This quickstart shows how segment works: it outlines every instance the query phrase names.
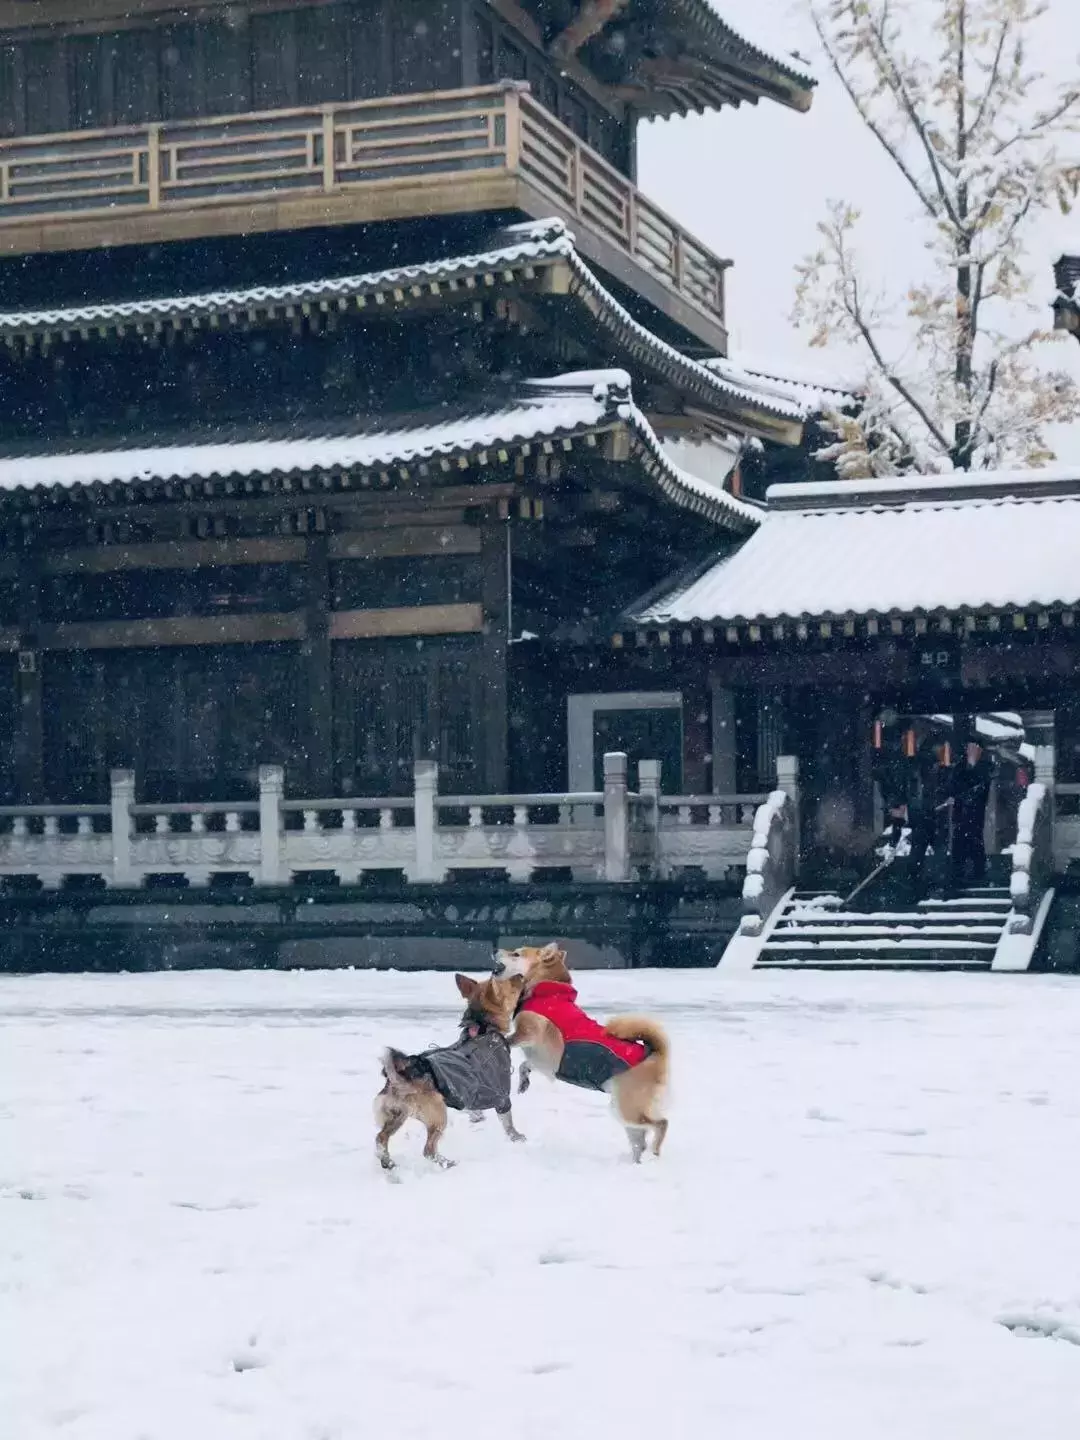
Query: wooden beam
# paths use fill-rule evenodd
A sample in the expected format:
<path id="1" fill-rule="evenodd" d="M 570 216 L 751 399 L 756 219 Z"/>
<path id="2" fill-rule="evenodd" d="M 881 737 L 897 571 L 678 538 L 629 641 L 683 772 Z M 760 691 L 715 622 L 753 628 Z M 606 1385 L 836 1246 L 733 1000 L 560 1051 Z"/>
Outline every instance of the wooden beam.
<path id="1" fill-rule="evenodd" d="M 478 602 L 332 612 L 329 624 L 330 636 L 332 640 L 389 638 L 428 635 L 477 633 L 483 630 L 483 606 Z"/>
<path id="2" fill-rule="evenodd" d="M 625 106 L 615 95 L 611 88 L 603 84 L 571 55 L 565 58 L 563 64 L 567 77 L 574 81 L 593 99 L 616 118 L 622 119 L 625 114 Z M 541 51 L 545 49 L 543 33 L 534 18 L 524 10 L 517 0 L 490 0 L 491 7 L 506 21 L 521 33 L 530 44 Z"/>
<path id="3" fill-rule="evenodd" d="M 583 0 L 576 18 L 555 38 L 550 47 L 552 53 L 562 61 L 575 55 L 613 19 L 626 8 L 628 0 Z"/>
<path id="4" fill-rule="evenodd" d="M 483 710 L 481 725 L 483 751 L 480 768 L 482 781 L 488 793 L 503 793 L 507 784 L 508 730 L 508 672 L 510 629 L 512 623 L 510 531 L 509 522 L 492 522 L 484 526 L 482 542 L 483 600 L 483 657 L 481 661 L 481 675 Z"/>
<path id="5" fill-rule="evenodd" d="M 206 617 L 177 617 L 108 622 L 69 622 L 40 626 L 39 634 L 41 648 L 52 650 L 112 649 L 274 643 L 300 640 L 304 637 L 305 617 L 303 611 Z"/>
<path id="6" fill-rule="evenodd" d="M 326 535 L 316 535 L 308 538 L 305 572 L 306 589 L 305 636 L 301 647 L 305 665 L 307 708 L 306 743 L 308 793 L 324 794 L 332 792 L 333 752 L 332 658 L 329 617 L 332 600 L 330 588 L 329 551 Z"/>
<path id="7" fill-rule="evenodd" d="M 44 554 L 43 569 L 46 574 L 97 573 L 150 569 L 155 570 L 190 570 L 207 567 L 300 563 L 305 557 L 305 543 L 302 537 L 259 537 L 261 538 L 191 541 L 164 541 L 130 545 L 109 545 L 61 550 Z"/>
<path id="8" fill-rule="evenodd" d="M 17 594 L 19 637 L 19 661 L 17 667 L 17 708 L 11 741 L 16 795 L 20 803 L 36 803 L 43 799 L 44 773 L 43 748 L 43 680 L 40 647 L 41 570 L 39 554 L 31 551 L 20 556 Z"/>
<path id="9" fill-rule="evenodd" d="M 481 535 L 478 528 L 464 525 L 441 527 L 424 525 L 420 526 L 399 526 L 392 529 L 357 533 L 345 533 L 333 536 L 330 541 L 330 558 L 335 560 L 356 559 L 360 560 L 405 557 L 479 555 L 481 550 Z"/>

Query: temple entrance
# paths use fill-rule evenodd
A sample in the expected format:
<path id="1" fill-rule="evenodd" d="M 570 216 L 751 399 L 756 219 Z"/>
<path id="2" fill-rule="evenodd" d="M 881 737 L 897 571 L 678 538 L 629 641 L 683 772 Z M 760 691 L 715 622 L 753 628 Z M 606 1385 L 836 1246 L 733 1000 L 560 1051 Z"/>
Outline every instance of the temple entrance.
<path id="1" fill-rule="evenodd" d="M 1053 744 L 1053 713 L 1043 712 L 996 711 L 970 714 L 946 713 L 907 714 L 884 710 L 874 718 L 872 734 L 873 826 L 876 854 L 891 831 L 896 802 L 906 794 L 905 770 L 913 776 L 915 785 L 930 798 L 927 805 L 938 816 L 932 848 L 938 852 L 933 871 L 942 872 L 942 862 L 954 847 L 953 799 L 968 769 L 978 768 L 985 794 L 985 817 L 981 837 L 991 869 L 1000 870 L 993 863 L 1015 840 L 1018 807 L 1033 776 L 1037 745 Z"/>

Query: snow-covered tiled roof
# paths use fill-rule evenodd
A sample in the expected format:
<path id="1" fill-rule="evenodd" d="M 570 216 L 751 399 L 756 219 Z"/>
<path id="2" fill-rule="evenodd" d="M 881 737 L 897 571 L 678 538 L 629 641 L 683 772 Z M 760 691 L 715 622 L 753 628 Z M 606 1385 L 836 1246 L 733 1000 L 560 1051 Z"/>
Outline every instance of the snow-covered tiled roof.
<path id="1" fill-rule="evenodd" d="M 633 618 L 639 625 L 656 626 L 1006 610 L 1080 605 L 1080 470 L 1038 489 L 1036 473 L 1027 489 L 1012 477 L 1000 477 L 996 494 L 984 474 L 983 491 L 970 498 L 935 497 L 936 476 L 919 499 L 894 504 L 859 501 L 833 506 L 827 493 L 818 508 L 774 509 L 771 504 L 775 490 L 826 491 L 832 487 L 774 487 L 763 523 L 737 553 L 720 561 L 694 582 L 651 603 Z"/>
<path id="2" fill-rule="evenodd" d="M 739 433 L 757 434 L 784 443 L 797 443 L 811 408 L 809 396 L 775 382 L 723 370 L 721 361 L 702 363 L 687 356 L 643 325 L 616 299 L 578 252 L 573 234 L 560 218 L 509 226 L 495 235 L 491 249 L 421 264 L 335 278 L 141 300 L 59 308 L 0 312 L 0 337 L 89 333 L 127 327 L 146 329 L 180 321 L 200 323 L 224 315 L 263 317 L 294 309 L 346 306 L 368 296 L 422 293 L 434 286 L 467 286 L 479 276 L 494 276 L 515 284 L 522 269 L 564 262 L 571 272 L 571 292 L 586 305 L 597 324 L 635 359 L 706 402 Z"/>
<path id="3" fill-rule="evenodd" d="M 781 366 L 767 359 L 739 352 L 736 356 L 714 357 L 703 362 L 715 376 L 743 391 L 759 395 L 764 403 L 781 404 L 798 410 L 805 420 L 832 410 L 844 410 L 861 406 L 863 399 L 856 386 L 834 377 L 814 374 L 796 366 Z"/>
<path id="4" fill-rule="evenodd" d="M 695 0 L 709 15 L 711 22 L 718 25 L 730 40 L 760 62 L 773 67 L 806 88 L 816 86 L 817 80 L 808 61 L 800 54 L 791 50 L 777 28 L 771 28 L 759 16 L 750 26 L 742 16 L 736 29 L 724 15 L 728 8 L 724 0 Z"/>
<path id="5" fill-rule="evenodd" d="M 280 285 L 225 289 L 169 297 L 89 305 L 0 312 L 0 337 L 45 331 L 78 331 L 125 322 L 134 325 L 179 318 L 201 318 L 224 313 L 265 313 L 287 307 L 353 300 L 358 296 L 431 285 L 561 257 L 574 243 L 563 221 L 556 220 L 511 226 L 497 237 L 503 242 L 490 250 L 439 259 L 430 262 L 332 278 L 325 278 Z"/>
<path id="6" fill-rule="evenodd" d="M 300 475 L 395 471 L 496 452 L 488 463 L 495 466 L 500 448 L 509 452 L 539 441 L 563 440 L 625 426 L 638 459 L 660 490 L 673 502 L 742 533 L 757 525 L 761 510 L 727 493 L 722 486 L 683 470 L 664 450 L 649 422 L 632 400 L 630 377 L 624 370 L 581 372 L 526 383 L 508 400 L 396 421 L 391 416 L 342 428 L 317 427 L 284 436 L 272 432 L 138 447 L 71 448 L 61 453 L 11 455 L 0 459 L 0 494 L 43 489 L 89 490 L 114 485 L 138 487 L 219 479 L 245 481 Z"/>

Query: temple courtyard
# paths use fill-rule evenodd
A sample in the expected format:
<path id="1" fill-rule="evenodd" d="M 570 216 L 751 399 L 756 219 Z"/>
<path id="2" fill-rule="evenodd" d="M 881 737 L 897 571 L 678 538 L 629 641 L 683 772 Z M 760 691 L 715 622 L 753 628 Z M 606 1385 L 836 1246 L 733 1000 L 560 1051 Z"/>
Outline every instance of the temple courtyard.
<path id="1" fill-rule="evenodd" d="M 1080 1427 L 1080 985 L 1050 976 L 668 972 L 582 972 L 581 1001 L 596 1014 L 648 1008 L 670 1028 L 676 1061 L 668 1152 L 636 1170 L 602 1097 L 537 1081 L 514 1110 L 529 1143 L 511 1148 L 492 1119 L 478 1128 L 455 1115 L 443 1148 L 460 1163 L 445 1174 L 424 1167 L 418 1130 L 398 1136 L 399 1183 L 390 1183 L 373 1160 L 371 1109 L 382 1045 L 417 1049 L 451 1038 L 459 1006 L 451 975 L 335 971 L 0 978 L 0 1429 L 14 1440 L 493 1440 L 645 1435 L 730 1440 L 1008 1440 L 1075 1435 Z"/>

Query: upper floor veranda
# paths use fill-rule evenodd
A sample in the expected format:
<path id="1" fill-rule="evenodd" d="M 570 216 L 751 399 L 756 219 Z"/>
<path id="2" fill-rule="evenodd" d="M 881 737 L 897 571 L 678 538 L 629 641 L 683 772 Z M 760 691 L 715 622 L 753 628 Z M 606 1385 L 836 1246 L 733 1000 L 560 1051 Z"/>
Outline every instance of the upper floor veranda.
<path id="1" fill-rule="evenodd" d="M 765 96 L 800 109 L 809 103 L 810 81 L 729 31 L 707 0 L 286 0 L 179 10 L 173 0 L 83 0 L 0 0 L 0 256 L 31 255 L 485 214 L 538 218 L 558 212 L 571 223 L 588 258 L 702 349 L 724 351 L 724 262 L 644 196 L 636 184 L 636 121 Z"/>

